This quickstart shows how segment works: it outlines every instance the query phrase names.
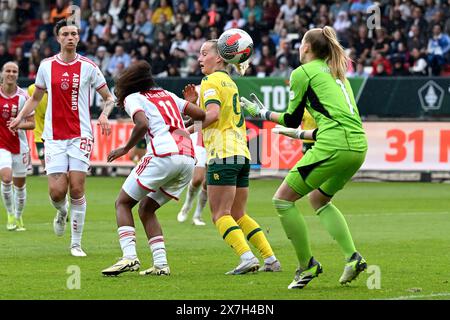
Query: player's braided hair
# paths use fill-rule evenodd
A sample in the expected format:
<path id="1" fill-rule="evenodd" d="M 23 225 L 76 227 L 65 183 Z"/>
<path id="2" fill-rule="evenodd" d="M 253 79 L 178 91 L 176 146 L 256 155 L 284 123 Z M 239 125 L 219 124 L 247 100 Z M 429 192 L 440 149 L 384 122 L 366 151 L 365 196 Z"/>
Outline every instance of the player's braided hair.
<path id="1" fill-rule="evenodd" d="M 333 28 L 326 26 L 323 29 L 319 28 L 309 30 L 305 35 L 304 41 L 310 44 L 312 51 L 317 58 L 326 60 L 332 74 L 335 78 L 344 81 L 347 68 L 348 58 L 343 48 L 340 44 L 337 38 L 336 33 Z"/>
<path id="2" fill-rule="evenodd" d="M 149 90 L 151 88 L 156 86 L 151 70 L 151 67 L 149 63 L 143 60 L 140 60 L 129 67 L 123 71 L 116 81 L 115 86 L 115 94 L 117 98 L 117 103 L 119 107 L 124 107 L 124 101 L 127 96 L 133 93 L 138 92 Z"/>

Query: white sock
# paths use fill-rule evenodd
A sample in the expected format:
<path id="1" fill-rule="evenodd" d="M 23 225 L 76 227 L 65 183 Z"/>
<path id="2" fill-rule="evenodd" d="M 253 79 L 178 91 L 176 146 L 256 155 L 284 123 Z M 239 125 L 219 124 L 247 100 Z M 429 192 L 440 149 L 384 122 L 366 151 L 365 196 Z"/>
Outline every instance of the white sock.
<path id="1" fill-rule="evenodd" d="M 8 184 L 7 184 L 3 182 L 1 184 L 1 191 L 3 202 L 6 208 L 8 215 L 12 215 L 13 214 L 12 187 L 12 182 Z"/>
<path id="2" fill-rule="evenodd" d="M 62 216 L 66 217 L 68 213 L 67 210 L 67 195 L 62 201 L 58 202 L 53 201 L 50 197 L 51 204 L 52 204 L 56 209 L 60 211 Z"/>
<path id="3" fill-rule="evenodd" d="M 249 260 L 255 257 L 252 251 L 246 251 L 248 252 L 244 252 L 240 257 L 241 261 L 248 260 Z"/>
<path id="4" fill-rule="evenodd" d="M 123 252 L 123 257 L 133 259 L 137 257 L 136 248 L 136 243 L 135 228 L 130 226 L 123 226 L 118 228 L 119 240 L 121 248 Z"/>
<path id="5" fill-rule="evenodd" d="M 84 195 L 81 199 L 75 199 L 71 198 L 71 209 L 70 207 L 71 215 L 71 225 L 72 229 L 71 238 L 71 247 L 77 246 L 81 246 L 81 241 L 84 224 L 86 213 L 86 200 Z"/>
<path id="6" fill-rule="evenodd" d="M 264 259 L 264 263 L 267 264 L 271 264 L 277 260 L 275 256 L 273 255 L 269 257 Z"/>
<path id="7" fill-rule="evenodd" d="M 186 212 L 190 211 L 193 205 L 193 202 L 198 193 L 200 189 L 200 185 L 199 187 L 195 187 L 190 183 L 188 187 L 188 189 L 186 199 L 184 204 L 182 210 Z"/>
<path id="8" fill-rule="evenodd" d="M 207 191 L 202 188 L 198 197 L 198 199 L 196 209 L 193 217 L 196 218 L 201 219 L 202 213 L 203 210 L 207 202 Z"/>
<path id="9" fill-rule="evenodd" d="M 22 215 L 26 200 L 27 193 L 26 192 L 26 185 L 24 185 L 24 186 L 20 188 L 15 186 L 13 187 L 14 189 L 14 197 L 15 211 L 15 215 L 18 220 Z"/>
<path id="10" fill-rule="evenodd" d="M 153 237 L 148 240 L 148 243 L 152 252 L 153 258 L 153 262 L 154 266 L 162 267 L 168 265 L 166 254 L 166 252 L 163 235 Z"/>

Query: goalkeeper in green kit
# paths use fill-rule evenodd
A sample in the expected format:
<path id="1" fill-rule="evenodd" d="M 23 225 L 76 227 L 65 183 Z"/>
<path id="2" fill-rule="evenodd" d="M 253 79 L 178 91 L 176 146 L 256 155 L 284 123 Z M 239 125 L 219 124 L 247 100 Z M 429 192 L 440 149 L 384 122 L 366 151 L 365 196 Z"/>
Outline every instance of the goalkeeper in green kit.
<path id="1" fill-rule="evenodd" d="M 302 215 L 295 206 L 295 201 L 309 194 L 310 202 L 324 227 L 337 242 L 344 254 L 346 261 L 343 274 L 338 281 L 342 284 L 350 282 L 367 268 L 367 263 L 356 249 L 344 216 L 331 202 L 332 197 L 347 183 L 363 164 L 367 149 L 367 141 L 350 84 L 345 77 L 348 61 L 343 49 L 337 39 L 335 31 L 329 26 L 309 30 L 303 37 L 299 51 L 302 65 L 292 72 L 290 82 L 290 99 L 287 112 L 282 113 L 272 112 L 265 108 L 253 93 L 251 101 L 241 97 L 241 105 L 252 116 L 280 124 L 272 131 L 295 138 L 316 140 L 315 144 L 291 170 L 273 197 L 273 203 L 277 211 L 286 234 L 294 246 L 299 262 L 299 266 L 289 289 L 301 289 L 322 272 L 322 266 L 312 255 L 307 225 Z M 298 130 L 305 108 L 310 112 L 318 127 L 314 130 Z"/>

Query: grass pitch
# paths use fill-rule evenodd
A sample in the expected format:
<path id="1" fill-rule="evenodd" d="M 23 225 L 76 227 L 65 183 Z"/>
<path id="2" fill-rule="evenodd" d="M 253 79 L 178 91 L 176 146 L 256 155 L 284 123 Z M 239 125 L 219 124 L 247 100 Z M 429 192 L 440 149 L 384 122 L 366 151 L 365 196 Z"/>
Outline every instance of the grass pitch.
<path id="1" fill-rule="evenodd" d="M 297 264 L 293 248 L 287 239 L 271 203 L 271 199 L 281 180 L 251 181 L 248 211 L 261 225 L 284 269 L 281 273 L 262 273 L 239 276 L 227 276 L 223 274 L 238 265 L 238 258 L 226 245 L 209 219 L 209 208 L 203 212 L 207 227 L 195 227 L 187 222 L 181 225 L 175 218 L 183 202 L 172 202 L 159 211 L 159 218 L 163 228 L 172 275 L 168 277 L 142 277 L 135 273 L 125 273 L 117 277 L 102 277 L 101 270 L 116 262 L 121 255 L 116 228 L 114 201 L 125 178 L 89 177 L 87 181 L 88 210 L 82 245 L 89 257 L 77 258 L 70 256 L 68 247 L 70 243 L 70 225 L 61 239 L 53 234 L 52 222 L 55 212 L 48 200 L 46 177 L 29 177 L 27 181 L 28 198 L 24 215 L 26 232 L 6 232 L 6 216 L 4 208 L 0 208 L 0 299 L 181 299 L 211 299 L 216 300 L 261 299 L 450 299 L 450 275 L 448 271 L 450 234 L 450 185 L 418 183 L 351 183 L 335 197 L 334 202 L 346 217 L 358 250 L 363 254 L 373 272 L 362 274 L 359 279 L 346 287 L 337 283 L 344 266 L 343 257 L 337 245 L 324 230 L 310 208 L 306 198 L 296 204 L 306 217 L 310 230 L 313 254 L 323 265 L 324 273 L 302 290 L 287 290 Z M 152 261 L 143 229 L 136 213 L 137 249 L 143 268 L 148 268 Z M 69 289 L 74 270 L 80 270 L 80 289 Z"/>

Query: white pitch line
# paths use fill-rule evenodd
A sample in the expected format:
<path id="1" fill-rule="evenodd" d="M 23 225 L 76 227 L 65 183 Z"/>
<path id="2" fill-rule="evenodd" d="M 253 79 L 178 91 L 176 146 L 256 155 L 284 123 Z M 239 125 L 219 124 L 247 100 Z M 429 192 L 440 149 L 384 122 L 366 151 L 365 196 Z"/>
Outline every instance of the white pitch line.
<path id="1" fill-rule="evenodd" d="M 387 300 L 399 300 L 418 299 L 428 298 L 439 297 L 446 297 L 446 296 L 450 297 L 450 292 L 445 292 L 447 293 L 438 293 L 426 295 L 415 295 L 403 296 L 391 298 L 384 299 Z"/>

